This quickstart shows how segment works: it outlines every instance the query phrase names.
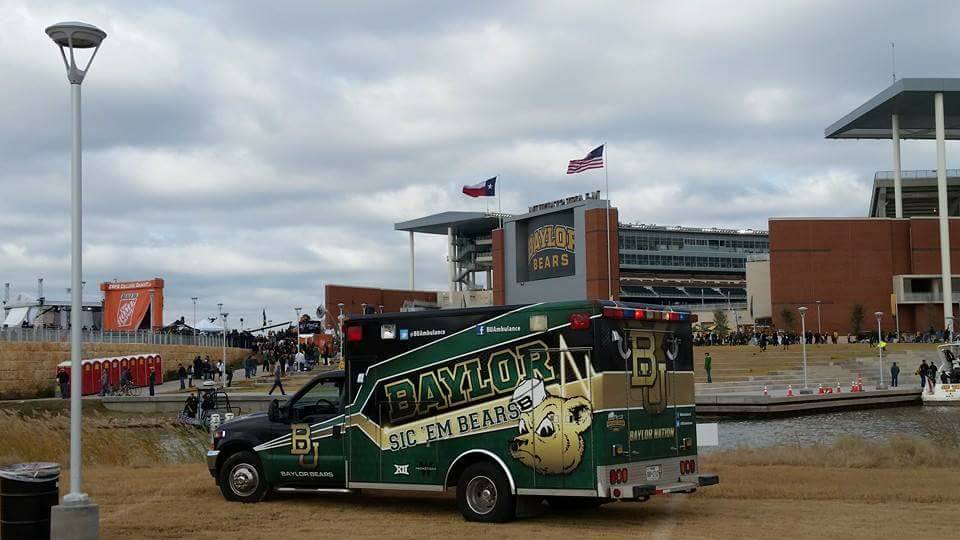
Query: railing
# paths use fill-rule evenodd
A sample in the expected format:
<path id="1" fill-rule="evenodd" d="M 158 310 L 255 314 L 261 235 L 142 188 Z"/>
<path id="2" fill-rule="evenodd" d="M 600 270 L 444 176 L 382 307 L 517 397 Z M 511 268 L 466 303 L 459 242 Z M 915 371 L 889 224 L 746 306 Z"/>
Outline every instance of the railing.
<path id="1" fill-rule="evenodd" d="M 724 303 L 707 303 L 703 304 L 697 303 L 692 303 L 677 305 L 671 305 L 667 307 L 675 309 L 691 311 L 695 312 L 716 311 L 743 311 L 748 309 L 748 306 L 746 302 L 731 302 L 730 304 Z"/>
<path id="2" fill-rule="evenodd" d="M 943 301 L 943 296 L 942 292 L 932 293 L 934 292 L 928 292 L 926 293 L 903 293 L 899 299 L 898 297 L 898 303 L 938 303 Z M 953 302 L 960 302 L 960 293 L 954 293 L 952 296 Z"/>
<path id="3" fill-rule="evenodd" d="M 183 345 L 203 347 L 223 347 L 223 337 L 215 334 L 177 334 L 146 331 L 123 332 L 95 331 L 85 330 L 81 332 L 82 342 L 87 343 L 172 345 Z M 15 328 L 0 328 L 0 342 L 70 342 L 70 329 L 40 328 Z M 238 344 L 231 335 L 226 337 L 226 347 L 232 347 Z"/>

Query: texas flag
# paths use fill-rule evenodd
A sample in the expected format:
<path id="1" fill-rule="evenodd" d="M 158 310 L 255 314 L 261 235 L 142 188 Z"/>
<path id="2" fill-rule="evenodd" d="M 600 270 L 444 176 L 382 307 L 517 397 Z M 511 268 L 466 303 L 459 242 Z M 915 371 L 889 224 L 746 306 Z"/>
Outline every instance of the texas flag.
<path id="1" fill-rule="evenodd" d="M 495 196 L 495 186 L 497 177 L 492 177 L 483 182 L 472 185 L 465 186 L 461 189 L 463 193 L 471 197 L 491 197 Z"/>

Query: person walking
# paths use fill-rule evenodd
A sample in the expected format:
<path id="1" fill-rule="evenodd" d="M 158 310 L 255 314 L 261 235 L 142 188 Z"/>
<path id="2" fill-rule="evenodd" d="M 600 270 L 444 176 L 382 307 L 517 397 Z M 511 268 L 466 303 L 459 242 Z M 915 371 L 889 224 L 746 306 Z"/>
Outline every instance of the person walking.
<path id="1" fill-rule="evenodd" d="M 59 372 L 57 376 L 57 380 L 59 385 L 61 397 L 63 399 L 69 399 L 69 383 L 70 379 L 65 369 Z"/>
<path id="2" fill-rule="evenodd" d="M 891 387 L 898 387 L 898 376 L 900 372 L 900 369 L 896 362 L 893 363 L 890 369 L 891 381 Z"/>
<path id="3" fill-rule="evenodd" d="M 329 360 L 329 345 L 328 343 L 324 343 L 322 351 L 322 355 L 323 365 L 327 367 Z"/>
<path id="4" fill-rule="evenodd" d="M 707 376 L 707 383 L 712 383 L 712 376 L 711 372 L 712 368 L 712 358 L 709 352 L 706 352 L 704 359 L 704 368 L 706 372 Z"/>
<path id="5" fill-rule="evenodd" d="M 270 353 L 267 349 L 262 352 L 262 358 L 263 360 L 262 365 L 263 373 L 265 374 L 269 373 L 269 369 L 270 361 L 269 363 Z"/>
<path id="6" fill-rule="evenodd" d="M 222 360 L 218 360 L 217 364 L 216 365 L 216 376 L 218 381 L 222 381 L 225 367 L 224 363 Z"/>
<path id="7" fill-rule="evenodd" d="M 101 382 L 100 397 L 105 396 L 110 393 L 109 374 L 107 369 L 103 369 L 101 373 Z"/>
<path id="8" fill-rule="evenodd" d="M 283 388 L 281 379 L 283 371 L 282 368 L 282 361 L 278 360 L 276 363 L 274 370 L 274 383 L 271 389 L 267 394 L 271 396 L 273 391 L 278 388 L 280 389 L 281 395 L 285 395 L 285 392 Z"/>
<path id="9" fill-rule="evenodd" d="M 197 355 L 194 360 L 193 365 L 193 378 L 199 381 L 204 378 L 203 373 L 203 364 L 201 359 L 199 355 Z"/>
<path id="10" fill-rule="evenodd" d="M 931 362 L 929 365 L 927 376 L 927 380 L 929 388 L 929 393 L 932 394 L 934 393 L 934 388 L 936 384 L 936 376 L 938 368 L 935 363 Z"/>
<path id="11" fill-rule="evenodd" d="M 178 368 L 177 372 L 180 383 L 180 390 L 186 389 L 186 385 L 187 371 L 185 367 L 184 367 L 182 363 L 178 363 Z"/>
<path id="12" fill-rule="evenodd" d="M 920 380 L 921 390 L 923 390 L 926 386 L 926 379 L 929 371 L 929 367 L 924 359 L 919 367 L 915 373 L 920 376 Z"/>
<path id="13" fill-rule="evenodd" d="M 151 367 L 148 380 L 149 382 L 149 395 L 154 397 L 155 393 L 156 373 L 155 368 Z"/>

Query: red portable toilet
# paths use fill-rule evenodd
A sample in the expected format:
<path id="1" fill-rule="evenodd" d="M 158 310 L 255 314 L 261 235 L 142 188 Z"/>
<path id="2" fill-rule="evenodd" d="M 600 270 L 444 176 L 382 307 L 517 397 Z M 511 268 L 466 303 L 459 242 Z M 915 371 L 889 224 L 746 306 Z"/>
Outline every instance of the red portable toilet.
<path id="1" fill-rule="evenodd" d="M 164 382 L 163 368 L 162 357 L 159 355 L 153 355 L 156 371 L 156 384 L 158 385 Z"/>
<path id="2" fill-rule="evenodd" d="M 115 387 L 119 384 L 120 374 L 120 362 L 118 358 L 114 358 L 109 360 L 109 380 L 111 387 Z"/>
<path id="3" fill-rule="evenodd" d="M 95 386 L 94 381 L 93 362 L 89 360 L 82 362 L 82 391 L 81 395 L 90 395 L 96 393 L 94 389 Z"/>
<path id="4" fill-rule="evenodd" d="M 122 374 L 125 369 L 130 369 L 131 367 L 131 360 L 123 356 L 120 360 L 120 373 Z M 132 376 L 132 368 L 131 370 L 131 378 Z"/>
<path id="5" fill-rule="evenodd" d="M 160 372 L 157 366 L 156 356 L 152 355 L 148 355 L 146 358 L 147 366 L 148 377 L 151 370 L 155 371 L 155 384 L 158 385 L 161 383 L 162 374 Z"/>
<path id="6" fill-rule="evenodd" d="M 137 356 L 135 360 L 136 362 L 135 381 L 138 386 L 146 386 L 148 381 L 148 369 L 146 363 L 146 357 L 142 356 Z"/>
<path id="7" fill-rule="evenodd" d="M 103 364 L 101 363 L 99 358 L 90 361 L 90 370 L 93 374 L 91 379 L 90 392 L 92 394 L 100 394 L 100 375 L 103 371 Z M 86 384 L 85 382 L 83 391 L 87 392 Z"/>

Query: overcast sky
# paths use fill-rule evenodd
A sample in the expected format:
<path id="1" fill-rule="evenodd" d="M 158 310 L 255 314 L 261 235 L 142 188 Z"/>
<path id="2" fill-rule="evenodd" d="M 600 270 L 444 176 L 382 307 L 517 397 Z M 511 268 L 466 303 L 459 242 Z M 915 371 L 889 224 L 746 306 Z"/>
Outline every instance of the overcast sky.
<path id="1" fill-rule="evenodd" d="M 485 201 L 460 195 L 460 187 L 499 173 L 504 211 L 519 212 L 531 204 L 603 187 L 603 170 L 565 176 L 566 162 L 607 141 L 612 201 L 624 221 L 677 225 L 766 228 L 770 216 L 861 216 L 866 214 L 873 172 L 892 167 L 890 142 L 823 140 L 824 128 L 891 83 L 890 41 L 896 41 L 897 76 L 958 76 L 960 4 L 947 2 L 745 2 L 368 2 L 195 2 L 27 2 L 0 0 L 0 73 L 0 280 L 17 292 L 35 293 L 37 277 L 45 277 L 47 297 L 64 296 L 69 279 L 69 91 L 60 57 L 42 30 L 60 20 L 88 20 L 109 34 L 84 84 L 84 279 L 90 284 L 112 279 L 165 278 L 166 320 L 192 313 L 190 297 L 200 296 L 200 315 L 214 314 L 220 301 L 232 320 L 259 321 L 262 308 L 273 321 L 292 316 L 292 306 L 317 307 L 327 283 L 405 288 L 407 282 L 407 239 L 392 223 L 444 210 L 483 210 Z M 444 289 L 444 238 L 417 236 L 418 287 Z M 904 168 L 934 168 L 933 143 L 904 143 Z M 948 146 L 948 166 L 960 166 L 960 147 Z"/>

